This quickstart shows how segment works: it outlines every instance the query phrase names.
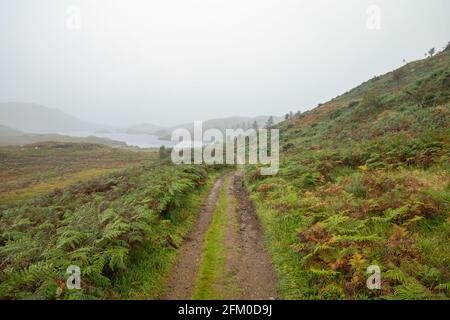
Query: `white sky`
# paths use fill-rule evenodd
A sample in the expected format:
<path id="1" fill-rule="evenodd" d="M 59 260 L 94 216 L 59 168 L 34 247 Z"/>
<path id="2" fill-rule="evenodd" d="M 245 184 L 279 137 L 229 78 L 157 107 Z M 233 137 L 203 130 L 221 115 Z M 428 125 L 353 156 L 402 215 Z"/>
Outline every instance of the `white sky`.
<path id="1" fill-rule="evenodd" d="M 431 46 L 440 49 L 450 41 L 450 0 L 440 0 L 222 0 L 1 0 L 0 5 L 0 102 L 16 101 L 37 103 L 58 108 L 85 120 L 118 125 L 146 122 L 168 125 L 225 116 L 254 116 L 264 114 L 282 115 L 290 110 L 305 110 L 344 92 L 377 74 L 381 74 L 401 65 L 403 59 L 411 60 L 421 58 Z M 371 30 L 366 26 L 368 6 L 374 4 L 381 8 L 381 30 Z M 78 5 L 81 15 L 80 29 L 68 28 L 69 15 L 66 10 L 73 5 Z"/>

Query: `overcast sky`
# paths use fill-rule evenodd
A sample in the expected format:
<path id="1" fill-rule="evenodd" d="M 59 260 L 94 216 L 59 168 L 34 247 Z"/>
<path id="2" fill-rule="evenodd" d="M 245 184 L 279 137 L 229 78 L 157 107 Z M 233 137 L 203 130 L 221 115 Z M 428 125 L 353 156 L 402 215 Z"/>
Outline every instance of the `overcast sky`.
<path id="1" fill-rule="evenodd" d="M 368 79 L 402 65 L 402 59 L 412 60 L 421 58 L 430 47 L 441 49 L 450 39 L 450 1 L 444 0 L 201 0 L 1 0 L 0 5 L 0 102 L 16 101 L 37 103 L 60 109 L 85 120 L 118 125 L 146 122 L 168 125 L 225 116 L 254 116 L 264 114 L 282 115 L 290 110 L 307 110 L 340 94 Z M 377 10 L 367 10 L 370 5 L 377 5 L 381 10 L 378 30 Z"/>

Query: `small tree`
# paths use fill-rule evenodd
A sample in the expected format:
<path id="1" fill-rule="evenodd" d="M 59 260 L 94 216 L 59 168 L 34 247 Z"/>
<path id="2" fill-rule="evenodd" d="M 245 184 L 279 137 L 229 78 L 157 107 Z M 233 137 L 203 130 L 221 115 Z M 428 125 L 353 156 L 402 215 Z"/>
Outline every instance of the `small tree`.
<path id="1" fill-rule="evenodd" d="M 290 116 L 289 113 L 287 113 L 284 118 L 286 119 L 284 120 L 288 120 Z"/>
<path id="2" fill-rule="evenodd" d="M 164 145 L 162 145 L 161 147 L 160 145 L 159 152 L 159 158 L 162 159 L 166 158 L 166 157 L 168 154 L 166 149 Z"/>
<path id="3" fill-rule="evenodd" d="M 428 56 L 430 57 L 434 56 L 434 55 L 436 51 L 435 52 L 435 48 L 431 48 L 428 52 Z"/>
<path id="4" fill-rule="evenodd" d="M 255 130 L 258 130 L 258 124 L 256 120 L 253 122 L 252 128 Z"/>
<path id="5" fill-rule="evenodd" d="M 401 81 L 405 74 L 405 72 L 403 68 L 402 68 L 395 70 L 393 73 L 393 79 L 397 86 L 398 88 L 400 85 Z"/>
<path id="6" fill-rule="evenodd" d="M 267 121 L 266 124 L 266 126 L 264 126 L 268 129 L 271 128 L 274 124 L 273 116 L 270 116 Z"/>
<path id="7" fill-rule="evenodd" d="M 450 42 L 449 42 L 446 47 L 445 47 L 443 51 L 449 51 L 450 49 Z"/>

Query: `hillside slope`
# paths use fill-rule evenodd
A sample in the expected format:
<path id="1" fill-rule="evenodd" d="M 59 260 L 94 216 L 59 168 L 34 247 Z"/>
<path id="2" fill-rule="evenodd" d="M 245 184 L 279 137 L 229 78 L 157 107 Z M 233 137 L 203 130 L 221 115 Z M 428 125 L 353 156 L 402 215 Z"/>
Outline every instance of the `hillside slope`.
<path id="1" fill-rule="evenodd" d="M 410 63 L 395 71 L 373 79 L 317 108 L 283 122 L 277 126 L 280 130 L 281 165 L 279 175 L 267 178 L 260 176 L 257 166 L 247 170 L 247 181 L 267 235 L 267 242 L 272 254 L 279 278 L 282 297 L 290 299 L 374 299 L 378 298 L 421 299 L 449 298 L 450 282 L 450 225 L 449 221 L 450 195 L 449 153 L 450 149 L 450 50 L 427 59 Z M 369 275 L 366 271 L 371 264 L 381 268 L 381 290 L 369 290 L 365 284 Z"/>

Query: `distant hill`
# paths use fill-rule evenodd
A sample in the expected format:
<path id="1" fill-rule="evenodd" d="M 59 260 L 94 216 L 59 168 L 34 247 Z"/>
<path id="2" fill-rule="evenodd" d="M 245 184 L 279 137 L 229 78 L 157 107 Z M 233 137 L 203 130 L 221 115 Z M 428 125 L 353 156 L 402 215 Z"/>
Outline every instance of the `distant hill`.
<path id="1" fill-rule="evenodd" d="M 127 128 L 126 132 L 130 134 L 136 134 L 134 133 L 140 134 L 138 133 L 155 134 L 153 133 L 159 130 L 161 130 L 164 128 L 161 126 L 156 125 L 149 123 L 144 123 L 136 125 Z"/>
<path id="2" fill-rule="evenodd" d="M 0 125 L 2 125 L 29 133 L 49 133 L 75 131 L 87 131 L 100 129 L 94 124 L 89 123 L 67 114 L 57 109 L 49 108 L 38 104 L 11 102 L 9 103 L 0 103 Z"/>
<path id="3" fill-rule="evenodd" d="M 37 143 L 49 142 L 66 143 L 89 143 L 103 145 L 113 147 L 125 147 L 128 145 L 122 142 L 116 141 L 106 138 L 102 138 L 93 136 L 85 137 L 72 137 L 64 135 L 54 134 L 31 134 L 25 133 L 15 129 L 0 125 L 0 146 L 20 146 L 32 144 Z"/>
<path id="4" fill-rule="evenodd" d="M 203 121 L 203 131 L 210 129 L 217 129 L 223 132 L 227 129 L 232 129 L 239 128 L 246 129 L 251 128 L 254 122 L 256 121 L 259 128 L 263 128 L 270 116 L 259 116 L 255 117 L 232 117 L 212 119 Z M 193 132 L 193 122 L 191 122 L 159 130 L 154 132 L 154 134 L 159 136 L 162 140 L 170 140 L 172 132 L 176 129 L 183 128 Z M 275 124 L 279 123 L 283 119 L 280 117 L 272 116 Z"/>
<path id="5" fill-rule="evenodd" d="M 72 137 L 63 135 L 53 134 L 25 134 L 17 136 L 4 136 L 0 135 L 0 146 L 22 146 L 31 144 L 36 143 L 51 142 L 72 143 L 89 143 L 103 145 L 113 147 L 125 147 L 128 145 L 126 143 L 119 141 L 112 140 L 107 138 L 102 138 L 93 136 L 85 137 Z"/>
<path id="6" fill-rule="evenodd" d="M 0 125 L 0 137 L 7 136 L 17 136 L 22 134 L 23 133 L 18 130 L 14 129 L 4 126 Z"/>

